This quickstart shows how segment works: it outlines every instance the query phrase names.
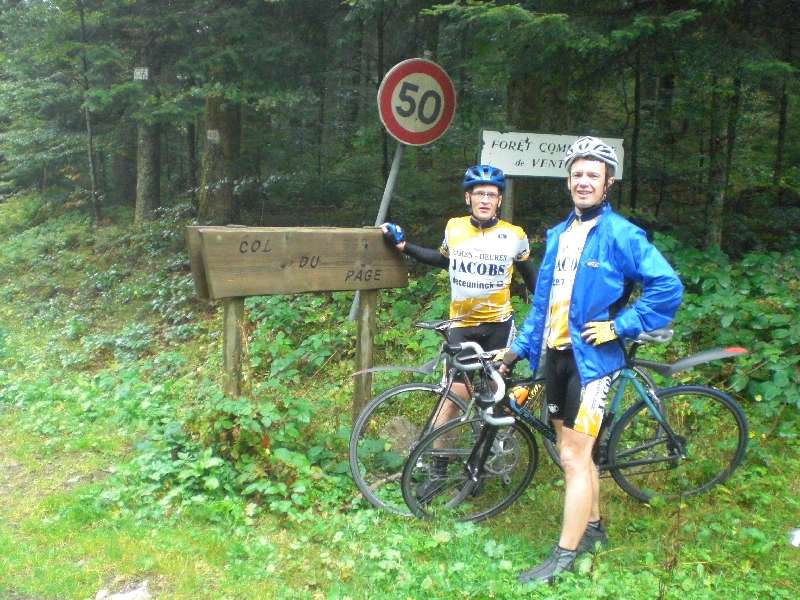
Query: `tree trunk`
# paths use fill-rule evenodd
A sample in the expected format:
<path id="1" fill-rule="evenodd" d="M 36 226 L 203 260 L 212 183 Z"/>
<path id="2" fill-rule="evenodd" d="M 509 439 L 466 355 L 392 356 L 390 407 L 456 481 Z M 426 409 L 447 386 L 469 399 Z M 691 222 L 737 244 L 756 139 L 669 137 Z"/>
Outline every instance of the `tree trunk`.
<path id="1" fill-rule="evenodd" d="M 116 142 L 111 150 L 110 165 L 110 180 L 107 185 L 109 199 L 112 203 L 120 205 L 135 205 L 137 178 L 137 131 L 133 124 L 127 123 L 119 127 L 116 137 Z"/>
<path id="2" fill-rule="evenodd" d="M 634 82 L 634 119 L 631 144 L 630 173 L 630 188 L 629 205 L 631 209 L 636 209 L 638 200 L 638 178 L 639 180 L 638 167 L 639 141 L 641 126 L 641 49 L 637 46 L 635 55 L 634 72 L 635 77 Z"/>
<path id="3" fill-rule="evenodd" d="M 186 180 L 186 186 L 189 192 L 193 206 L 197 210 L 197 163 L 196 140 L 196 128 L 194 120 L 187 124 L 186 140 L 186 144 L 188 160 L 188 170 Z"/>
<path id="4" fill-rule="evenodd" d="M 206 136 L 203 155 L 201 178 L 198 202 L 199 215 L 202 220 L 212 224 L 223 225 L 232 223 L 237 217 L 238 212 L 233 193 L 236 176 L 236 168 L 240 151 L 241 129 L 241 114 L 239 105 L 225 102 L 221 96 L 210 96 L 206 98 L 205 109 Z"/>
<path id="5" fill-rule="evenodd" d="M 380 84 L 386 72 L 384 62 L 385 25 L 384 16 L 384 4 L 381 0 L 376 16 L 377 66 L 378 83 Z M 382 130 L 382 172 L 384 182 L 388 176 L 389 171 L 388 144 L 388 135 L 384 127 Z"/>
<path id="6" fill-rule="evenodd" d="M 720 103 L 720 94 L 718 86 L 718 80 L 715 75 L 712 80 L 709 146 L 709 171 L 708 190 L 707 232 L 704 246 L 708 249 L 720 249 L 722 241 L 723 214 L 725 198 L 725 163 L 723 159 L 723 144 L 721 128 L 721 121 L 719 117 Z"/>
<path id="7" fill-rule="evenodd" d="M 318 84 L 318 111 L 317 128 L 316 173 L 321 186 L 322 179 L 323 163 L 323 145 L 325 141 L 324 135 L 325 133 L 327 92 L 323 75 L 321 75 Z"/>
<path id="8" fill-rule="evenodd" d="M 366 87 L 362 73 L 368 73 L 368 67 L 364 61 L 364 20 L 355 15 L 356 22 L 355 27 L 356 31 L 352 50 L 351 59 L 353 67 L 353 72 L 350 82 L 352 89 L 352 93 L 348 96 L 346 112 L 348 116 L 348 124 L 354 127 L 358 121 L 361 109 L 362 97 L 361 91 Z M 346 136 L 346 143 L 352 144 L 353 136 Z"/>
<path id="9" fill-rule="evenodd" d="M 666 164 L 671 165 L 674 157 L 675 147 L 675 137 L 672 130 L 672 108 L 675 90 L 675 77 L 673 73 L 667 73 L 660 77 L 658 101 L 658 131 L 664 141 L 664 155 L 668 157 Z M 667 167 L 662 163 L 659 174 L 658 193 L 654 214 L 658 219 L 661 207 L 667 195 L 669 179 L 667 173 Z"/>
<path id="10" fill-rule="evenodd" d="M 94 156 L 93 129 L 91 115 L 88 107 L 84 107 L 84 111 L 86 126 L 87 148 L 88 159 L 90 179 L 90 193 L 93 223 L 96 227 L 101 218 L 100 201 L 98 197 L 96 181 L 96 166 Z"/>
<path id="11" fill-rule="evenodd" d="M 155 124 L 139 123 L 138 128 L 137 153 L 137 170 L 136 199 L 134 221 L 134 226 L 139 227 L 146 221 L 151 220 L 155 209 L 160 206 L 160 181 L 161 177 L 160 142 L 160 125 Z"/>
<path id="12" fill-rule="evenodd" d="M 94 149 L 93 126 L 91 112 L 88 107 L 87 102 L 88 94 L 90 86 L 88 78 L 88 61 L 85 48 L 86 40 L 86 33 L 84 7 L 82 0 L 78 0 L 75 2 L 79 12 L 81 31 L 81 40 L 82 44 L 81 53 L 82 71 L 84 114 L 86 129 L 87 150 L 90 182 L 91 203 L 93 224 L 96 226 L 99 222 L 101 217 L 99 200 L 97 190 L 97 184 L 96 167 L 94 155 Z"/>
<path id="13" fill-rule="evenodd" d="M 779 201 L 785 192 L 781 190 L 781 184 L 784 174 L 784 162 L 786 146 L 786 135 L 788 123 L 789 96 L 788 88 L 789 76 L 784 76 L 780 85 L 778 115 L 778 127 L 773 175 L 773 185 L 777 191 Z M 782 36 L 783 46 L 781 59 L 789 64 L 796 64 L 794 57 L 794 50 L 796 46 L 795 35 L 797 31 L 797 23 L 800 16 L 800 7 L 797 2 L 789 2 L 783 21 Z"/>
<path id="14" fill-rule="evenodd" d="M 728 118 L 726 142 L 725 182 L 724 186 L 726 195 L 730 192 L 730 176 L 736 139 L 741 102 L 742 81 L 738 73 L 734 78 L 734 87 L 730 102 L 730 106 Z"/>
<path id="15" fill-rule="evenodd" d="M 783 176 L 785 147 L 787 123 L 788 104 L 787 82 L 785 78 L 781 85 L 781 89 L 779 98 L 778 119 L 778 128 L 774 167 L 773 172 L 773 184 L 777 189 L 781 184 Z"/>

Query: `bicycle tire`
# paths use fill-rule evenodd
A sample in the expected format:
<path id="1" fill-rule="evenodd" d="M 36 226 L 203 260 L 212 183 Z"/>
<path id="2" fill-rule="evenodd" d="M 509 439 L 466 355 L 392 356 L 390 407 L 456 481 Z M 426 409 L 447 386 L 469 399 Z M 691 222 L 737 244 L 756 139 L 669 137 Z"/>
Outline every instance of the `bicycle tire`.
<path id="1" fill-rule="evenodd" d="M 475 482 L 466 476 L 466 467 L 483 427 L 487 427 L 479 417 L 461 421 L 454 420 L 424 437 L 411 454 L 404 468 L 401 486 L 405 500 L 412 513 L 421 518 L 444 516 L 462 521 L 480 521 L 502 512 L 521 495 L 529 484 L 538 465 L 538 449 L 534 436 L 527 426 L 519 422 L 497 428 L 484 469 Z M 417 495 L 418 487 L 433 481 L 435 492 L 430 499 L 420 500 Z M 438 475 L 432 461 L 446 459 L 446 465 Z"/>
<path id="2" fill-rule="evenodd" d="M 609 458 L 611 474 L 619 486 L 632 497 L 645 502 L 658 495 L 668 499 L 699 494 L 727 480 L 742 460 L 747 446 L 748 432 L 746 417 L 736 402 L 725 393 L 705 386 L 687 385 L 657 390 L 661 410 L 674 432 L 685 443 L 685 456 L 680 456 L 663 429 L 642 400 L 626 411 L 612 431 L 609 443 Z"/>
<path id="3" fill-rule="evenodd" d="M 543 437 L 543 445 L 548 455 L 552 461 L 559 469 L 564 470 L 561 464 L 557 445 L 546 438 Z M 640 401 L 639 396 L 632 384 L 627 386 L 619 405 L 621 407 L 626 407 L 631 406 Z M 550 414 L 548 405 L 543 391 L 539 413 L 541 421 L 549 425 L 550 423 Z M 655 385 L 652 379 L 643 368 L 635 366 L 631 369 L 636 372 L 637 377 L 641 378 L 646 387 L 650 386 L 655 390 Z M 606 404 L 607 408 L 615 395 L 618 386 L 623 379 L 618 378 L 612 385 L 608 394 Z M 609 434 L 605 432 L 605 438 Z M 606 458 L 600 455 L 600 459 Z"/>
<path id="4" fill-rule="evenodd" d="M 411 383 L 396 386 L 386 390 L 371 400 L 361 412 L 354 423 L 349 442 L 349 461 L 352 478 L 362 495 L 372 506 L 397 514 L 408 516 L 412 514 L 403 500 L 400 485 L 403 466 L 412 449 L 428 430 L 435 409 L 444 395 L 443 385 L 428 383 Z M 466 412 L 466 403 L 451 390 L 446 397 L 457 406 L 459 416 Z"/>

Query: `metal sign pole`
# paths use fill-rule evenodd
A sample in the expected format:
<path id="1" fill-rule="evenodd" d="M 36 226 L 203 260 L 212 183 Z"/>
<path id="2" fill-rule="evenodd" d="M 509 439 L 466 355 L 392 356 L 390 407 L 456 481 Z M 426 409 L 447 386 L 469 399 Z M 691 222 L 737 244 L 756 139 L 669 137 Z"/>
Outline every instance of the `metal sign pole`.
<path id="1" fill-rule="evenodd" d="M 385 220 L 399 170 L 400 163 L 404 152 L 405 144 L 398 143 L 390 170 L 381 202 L 375 223 L 375 227 L 381 225 Z"/>
<path id="2" fill-rule="evenodd" d="M 380 225 L 385 221 L 391 199 L 399 170 L 400 163 L 404 152 L 405 144 L 398 143 L 385 187 L 375 224 L 376 227 Z M 356 319 L 360 296 L 360 292 L 356 291 L 348 318 L 351 322 Z"/>

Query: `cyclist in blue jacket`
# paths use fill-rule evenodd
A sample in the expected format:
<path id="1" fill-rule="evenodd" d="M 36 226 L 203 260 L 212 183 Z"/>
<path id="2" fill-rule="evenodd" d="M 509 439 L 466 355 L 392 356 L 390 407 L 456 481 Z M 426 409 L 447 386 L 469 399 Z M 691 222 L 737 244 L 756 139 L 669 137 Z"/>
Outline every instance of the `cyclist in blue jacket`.
<path id="1" fill-rule="evenodd" d="M 602 421 L 605 402 L 613 377 L 624 364 L 624 349 L 618 338 L 635 338 L 639 333 L 668 325 L 679 306 L 683 289 L 679 278 L 658 250 L 648 241 L 643 231 L 613 211 L 606 199 L 619 163 L 615 151 L 600 139 L 587 136 L 577 139 L 565 153 L 569 189 L 574 207 L 566 220 L 548 231 L 544 258 L 539 270 L 532 307 L 500 370 L 506 374 L 518 359 L 527 359 L 535 373 L 542 353 L 545 357 L 546 397 L 557 436 L 561 462 L 565 473 L 565 496 L 562 529 L 558 543 L 545 561 L 518 575 L 521 582 L 551 582 L 560 573 L 571 570 L 578 554 L 608 544 L 599 509 L 599 474 L 592 460 L 592 449 Z M 641 285 L 642 293 L 632 304 L 625 306 L 632 281 Z"/>

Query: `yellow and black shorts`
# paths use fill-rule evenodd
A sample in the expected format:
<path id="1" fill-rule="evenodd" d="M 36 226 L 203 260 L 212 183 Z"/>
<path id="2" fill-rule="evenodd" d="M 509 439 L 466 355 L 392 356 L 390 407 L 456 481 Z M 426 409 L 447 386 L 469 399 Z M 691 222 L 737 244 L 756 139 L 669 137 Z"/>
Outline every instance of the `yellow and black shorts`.
<path id="1" fill-rule="evenodd" d="M 545 367 L 545 391 L 551 419 L 562 420 L 565 426 L 576 431 L 597 438 L 604 414 L 605 405 L 613 379 L 612 374 L 590 382 L 582 387 L 572 348 L 561 350 L 548 348 Z"/>

